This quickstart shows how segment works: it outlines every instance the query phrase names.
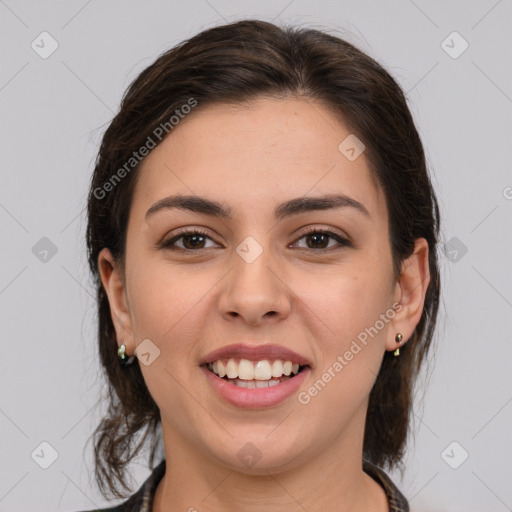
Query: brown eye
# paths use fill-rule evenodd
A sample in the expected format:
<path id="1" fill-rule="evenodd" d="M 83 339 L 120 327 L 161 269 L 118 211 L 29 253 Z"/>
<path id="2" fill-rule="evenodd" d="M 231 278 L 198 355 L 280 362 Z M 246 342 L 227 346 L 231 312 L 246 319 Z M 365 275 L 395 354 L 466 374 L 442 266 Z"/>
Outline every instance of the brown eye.
<path id="1" fill-rule="evenodd" d="M 346 246 L 350 246 L 350 241 L 331 231 L 325 230 L 313 229 L 301 235 L 301 237 L 297 240 L 306 239 L 306 247 L 303 248 L 315 250 L 316 252 L 329 251 Z M 170 250 L 187 251 L 191 251 L 207 249 L 205 245 L 207 239 L 213 241 L 204 231 L 196 229 L 194 230 L 184 231 L 166 241 L 161 244 L 162 248 Z M 333 240 L 337 242 L 338 247 L 328 244 Z M 181 240 L 183 241 L 181 246 L 176 243 Z"/>
<path id="2" fill-rule="evenodd" d="M 323 250 L 327 251 L 332 249 L 332 245 L 330 248 L 329 246 L 329 239 L 333 239 L 338 242 L 338 246 L 348 246 L 350 245 L 349 241 L 334 232 L 316 229 L 312 229 L 302 235 L 298 240 L 305 239 L 306 241 L 306 249 L 317 249 L 319 252 Z M 336 248 L 336 245 L 333 247 Z"/>
<path id="3" fill-rule="evenodd" d="M 187 250 L 191 251 L 203 249 L 208 248 L 204 246 L 205 239 L 213 240 L 203 231 L 199 230 L 195 230 L 185 231 L 166 241 L 162 243 L 161 247 L 166 249 L 175 250 Z M 183 239 L 182 246 L 176 245 L 177 240 L 178 242 L 180 240 Z"/>

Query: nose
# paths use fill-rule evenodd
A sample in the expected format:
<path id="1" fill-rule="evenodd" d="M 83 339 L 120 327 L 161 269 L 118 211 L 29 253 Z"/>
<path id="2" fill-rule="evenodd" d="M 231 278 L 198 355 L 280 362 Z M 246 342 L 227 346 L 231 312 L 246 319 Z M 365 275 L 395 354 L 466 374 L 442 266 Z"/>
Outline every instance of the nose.
<path id="1" fill-rule="evenodd" d="M 226 277 L 218 302 L 219 313 L 230 321 L 239 318 L 251 325 L 256 326 L 272 319 L 276 322 L 288 317 L 291 307 L 290 300 L 291 292 L 279 270 L 279 266 L 271 258 L 268 250 L 264 250 L 255 260 L 250 263 L 242 258 L 238 253 L 234 252 L 233 257 L 233 267 Z"/>

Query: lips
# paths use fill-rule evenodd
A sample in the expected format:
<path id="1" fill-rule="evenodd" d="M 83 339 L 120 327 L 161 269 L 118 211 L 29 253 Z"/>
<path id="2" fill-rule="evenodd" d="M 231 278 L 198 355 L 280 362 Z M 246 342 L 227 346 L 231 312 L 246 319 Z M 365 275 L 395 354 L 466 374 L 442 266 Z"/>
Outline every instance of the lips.
<path id="1" fill-rule="evenodd" d="M 199 367 L 213 391 L 224 400 L 239 408 L 262 408 L 276 406 L 286 400 L 301 387 L 311 373 L 311 361 L 304 356 L 292 350 L 277 344 L 265 344 L 255 345 L 239 343 L 226 346 L 215 350 L 206 355 L 200 362 Z M 255 362 L 253 375 L 250 370 Z M 272 365 L 271 378 L 269 374 L 270 365 Z M 224 369 L 227 373 L 224 378 L 217 373 L 224 375 Z M 282 375 L 278 378 L 273 377 L 278 374 Z"/>
<path id="2" fill-rule="evenodd" d="M 235 385 L 224 379 L 220 378 L 212 372 L 204 364 L 199 367 L 211 389 L 224 401 L 240 409 L 255 409 L 275 407 L 289 399 L 303 386 L 305 381 L 310 377 L 311 370 L 307 365 L 302 372 L 292 378 L 288 378 L 276 385 L 266 387 L 249 389 Z"/>
<path id="3" fill-rule="evenodd" d="M 205 365 L 221 359 L 235 358 L 246 359 L 256 361 L 265 359 L 270 360 L 278 359 L 291 361 L 302 366 L 311 366 L 311 362 L 305 357 L 297 353 L 292 350 L 277 344 L 251 345 L 240 343 L 230 345 L 214 350 L 204 357 L 199 363 L 199 365 Z"/>

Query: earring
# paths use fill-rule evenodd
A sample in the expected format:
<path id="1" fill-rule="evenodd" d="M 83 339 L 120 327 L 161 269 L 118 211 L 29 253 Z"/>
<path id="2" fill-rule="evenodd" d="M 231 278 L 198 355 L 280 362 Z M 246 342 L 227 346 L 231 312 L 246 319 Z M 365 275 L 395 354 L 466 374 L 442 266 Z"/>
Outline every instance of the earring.
<path id="1" fill-rule="evenodd" d="M 395 341 L 400 344 L 402 340 L 402 336 L 403 337 L 401 333 L 397 333 L 395 337 Z M 396 349 L 394 352 L 394 357 L 399 356 L 400 352 L 400 350 L 401 349 L 397 348 Z"/>
<path id="2" fill-rule="evenodd" d="M 124 343 L 124 341 L 121 346 L 118 349 L 117 353 L 120 359 L 120 366 L 125 367 L 132 364 L 135 358 L 136 357 L 132 356 L 128 357 L 126 354 L 126 347 Z"/>

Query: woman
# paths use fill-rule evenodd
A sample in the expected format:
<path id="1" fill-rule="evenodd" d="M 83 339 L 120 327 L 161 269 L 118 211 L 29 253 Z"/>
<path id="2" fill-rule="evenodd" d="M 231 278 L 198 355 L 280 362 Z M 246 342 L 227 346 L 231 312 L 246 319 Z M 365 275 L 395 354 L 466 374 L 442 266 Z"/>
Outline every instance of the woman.
<path id="1" fill-rule="evenodd" d="M 97 282 L 99 354 L 109 383 L 110 410 L 95 432 L 96 475 L 100 490 L 126 498 L 126 468 L 149 437 L 151 475 L 129 499 L 110 511 L 172 511 L 409 511 L 408 502 L 383 469 L 400 465 L 406 445 L 415 379 L 430 346 L 436 322 L 440 286 L 437 256 L 439 217 L 437 201 L 427 171 L 422 144 L 400 87 L 378 63 L 345 41 L 317 30 L 278 27 L 264 21 L 246 20 L 206 30 L 163 54 L 132 83 L 123 99 L 121 108 L 104 135 L 89 191 L 87 240 L 90 266 Z M 153 464 L 161 428 L 165 459 Z"/>

